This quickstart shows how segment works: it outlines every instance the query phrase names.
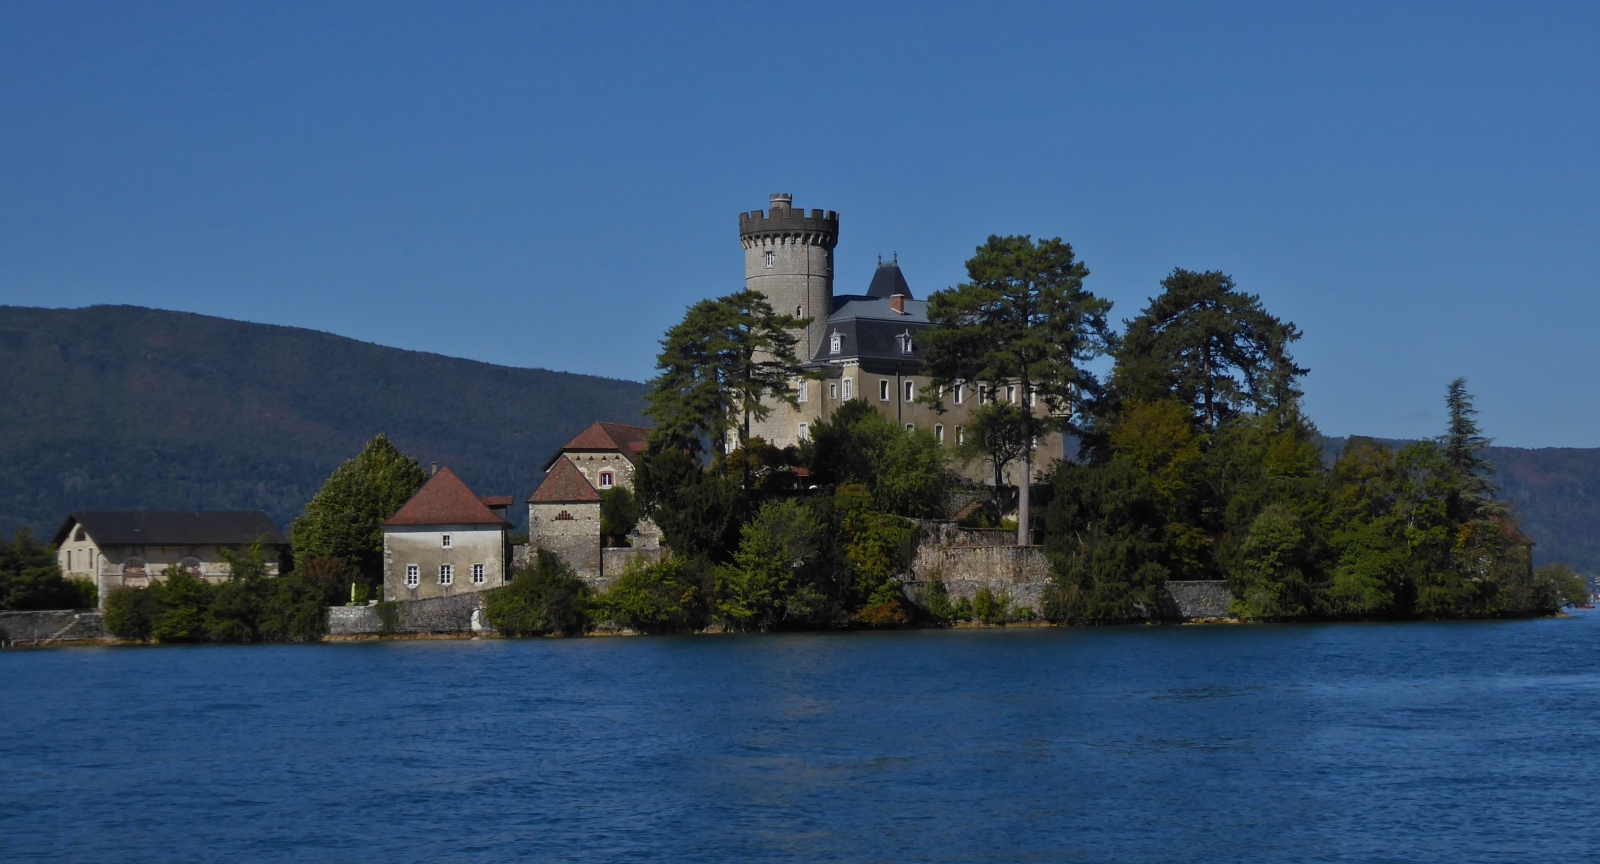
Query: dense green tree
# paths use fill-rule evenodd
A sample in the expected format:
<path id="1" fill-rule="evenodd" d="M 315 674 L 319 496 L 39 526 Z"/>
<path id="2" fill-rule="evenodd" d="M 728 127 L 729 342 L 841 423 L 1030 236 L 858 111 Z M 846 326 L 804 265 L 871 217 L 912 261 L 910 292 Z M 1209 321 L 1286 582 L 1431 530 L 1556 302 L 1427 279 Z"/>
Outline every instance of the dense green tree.
<path id="1" fill-rule="evenodd" d="M 798 330 L 811 322 L 775 312 L 763 294 L 749 289 L 693 305 L 682 322 L 667 331 L 657 361 L 658 376 L 650 382 L 647 413 L 656 423 L 651 440 L 668 447 L 698 452 L 701 439 L 711 439 L 715 454 L 714 467 L 722 469 L 729 430 L 736 430 L 741 449 L 749 443 L 751 421 L 767 418 L 774 403 L 798 404 L 793 381 L 804 373 L 795 352 Z"/>
<path id="2" fill-rule="evenodd" d="M 1055 490 L 1046 512 L 1046 552 L 1052 568 L 1052 582 L 1041 599 L 1045 618 L 1058 623 L 1113 623 L 1143 620 L 1157 613 L 1164 584 L 1170 576 L 1174 544 L 1167 528 L 1171 494 L 1164 494 L 1151 482 L 1151 474 L 1128 457 L 1106 463 L 1064 467 L 1055 474 Z"/>
<path id="3" fill-rule="evenodd" d="M 934 327 L 923 336 L 925 361 L 933 383 L 933 406 L 943 411 L 942 396 L 959 381 L 986 382 L 991 394 L 1003 393 L 1006 386 L 1015 386 L 1023 422 L 1022 474 L 1018 484 L 1020 545 L 1030 543 L 1029 488 L 1031 484 L 1033 442 L 1042 432 L 1070 425 L 1071 411 L 1094 395 L 1099 383 L 1085 365 L 1108 349 L 1114 340 L 1105 319 L 1112 305 L 1082 287 L 1089 270 L 1075 258 L 1072 247 L 1058 238 L 1036 241 L 1027 236 L 991 236 L 966 263 L 969 282 L 931 295 L 926 311 Z"/>
<path id="4" fill-rule="evenodd" d="M 911 523 L 905 519 L 878 510 L 868 489 L 855 483 L 839 487 L 833 498 L 831 536 L 836 537 L 846 576 L 844 603 L 858 622 L 876 626 L 904 624 L 909 620 L 900 576 L 909 571 L 915 543 L 915 532 Z"/>
<path id="5" fill-rule="evenodd" d="M 206 616 L 214 591 L 213 587 L 186 568 L 177 566 L 168 566 L 158 580 L 147 589 L 155 594 L 159 607 L 152 624 L 152 636 L 160 642 L 184 642 L 203 641 L 207 636 Z"/>
<path id="6" fill-rule="evenodd" d="M 824 525 L 812 508 L 792 499 L 768 501 L 742 530 L 740 544 L 732 563 L 718 569 L 718 615 L 739 629 L 769 630 L 782 626 L 802 626 L 826 623 L 833 605 L 821 585 L 827 566 L 827 539 Z"/>
<path id="7" fill-rule="evenodd" d="M 1296 379 L 1306 371 L 1294 364 L 1286 348 L 1301 335 L 1294 325 L 1274 317 L 1262 307 L 1259 297 L 1238 291 L 1231 277 L 1216 271 L 1198 273 L 1179 268 L 1161 282 L 1162 290 L 1138 317 L 1129 322 L 1117 350 L 1112 385 L 1120 399 L 1153 401 L 1173 396 L 1192 408 L 1204 430 L 1213 431 L 1226 419 L 1244 410 L 1260 411 L 1293 402 L 1298 395 Z"/>
<path id="8" fill-rule="evenodd" d="M 381 527 L 428 479 L 418 462 L 402 453 L 381 433 L 370 440 L 358 455 L 339 466 L 307 505 L 304 514 L 292 523 L 290 535 L 297 570 L 315 559 L 340 559 L 356 567 L 369 585 L 381 585 L 383 541 Z"/>
<path id="9" fill-rule="evenodd" d="M 825 486 L 854 483 L 866 486 L 877 510 L 915 518 L 936 518 L 945 514 L 947 499 L 956 479 L 947 466 L 947 451 L 925 430 L 905 431 L 860 399 L 846 402 L 830 419 L 814 424 L 808 440 L 802 443 L 798 459 L 811 470 L 813 482 Z"/>
<path id="10" fill-rule="evenodd" d="M 644 633 L 662 633 L 701 629 L 709 622 L 708 592 L 702 574 L 685 559 L 669 555 L 651 566 L 636 562 L 629 565 L 617 579 L 595 602 L 597 613 L 614 624 Z"/>
<path id="11" fill-rule="evenodd" d="M 108 633 L 120 639 L 143 642 L 153 638 L 154 621 L 159 609 L 157 594 L 149 589 L 118 586 L 108 592 L 104 606 L 103 623 Z"/>
<path id="12" fill-rule="evenodd" d="M 639 504 L 630 489 L 618 486 L 604 491 L 601 496 L 601 534 L 608 544 L 623 546 L 626 537 L 635 527 L 640 518 Z"/>
<path id="13" fill-rule="evenodd" d="M 729 561 L 738 542 L 741 519 L 747 508 L 747 497 L 737 481 L 704 471 L 696 457 L 680 449 L 658 449 L 654 444 L 642 459 L 635 477 L 635 488 L 642 513 L 649 515 L 662 532 L 665 544 L 676 553 L 691 559 L 717 563 Z"/>
<path id="14" fill-rule="evenodd" d="M 488 591 L 485 600 L 485 614 L 490 625 L 506 636 L 580 635 L 592 627 L 588 611 L 589 593 L 587 587 L 557 554 L 540 548 L 531 563 L 517 570 L 510 585 Z"/>
<path id="15" fill-rule="evenodd" d="M 97 602 L 95 585 L 87 580 L 70 580 L 62 576 L 52 547 L 36 542 L 29 528 L 21 528 L 9 541 L 0 534 L 0 611 L 71 609 L 93 608 Z"/>

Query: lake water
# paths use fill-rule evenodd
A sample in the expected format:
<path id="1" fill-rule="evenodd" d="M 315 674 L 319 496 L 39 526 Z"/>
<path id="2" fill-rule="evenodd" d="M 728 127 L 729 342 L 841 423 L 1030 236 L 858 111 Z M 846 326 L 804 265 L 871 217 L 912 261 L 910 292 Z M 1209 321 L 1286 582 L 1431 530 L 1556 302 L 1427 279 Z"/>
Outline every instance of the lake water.
<path id="1" fill-rule="evenodd" d="M 78 649 L 0 652 L 0 861 L 1201 861 L 1579 861 L 1599 858 L 1600 787 L 1594 753 L 1600 707 L 1600 615 L 1580 611 L 1572 619 L 1444 624 L 973 630 L 893 633 L 403 642 L 289 646 Z"/>

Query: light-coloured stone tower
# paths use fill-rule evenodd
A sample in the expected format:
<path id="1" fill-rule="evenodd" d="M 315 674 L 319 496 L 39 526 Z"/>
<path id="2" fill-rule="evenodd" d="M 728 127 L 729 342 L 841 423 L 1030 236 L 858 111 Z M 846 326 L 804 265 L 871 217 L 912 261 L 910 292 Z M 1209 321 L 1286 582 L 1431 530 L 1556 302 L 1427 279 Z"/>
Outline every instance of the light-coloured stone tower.
<path id="1" fill-rule="evenodd" d="M 740 214 L 740 238 L 745 251 L 746 287 L 764 294 L 777 312 L 812 319 L 796 346 L 796 354 L 804 361 L 811 360 L 822 343 L 833 302 L 833 251 L 838 241 L 839 215 L 833 211 L 793 209 L 791 194 L 775 192 L 770 199 L 770 212 L 756 211 Z"/>

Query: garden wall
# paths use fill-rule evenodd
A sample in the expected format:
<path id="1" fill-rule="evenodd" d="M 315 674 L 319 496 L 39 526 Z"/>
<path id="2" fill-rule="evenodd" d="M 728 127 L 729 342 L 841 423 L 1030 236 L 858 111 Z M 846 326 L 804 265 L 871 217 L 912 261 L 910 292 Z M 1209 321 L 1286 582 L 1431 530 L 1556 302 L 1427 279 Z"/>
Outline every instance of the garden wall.
<path id="1" fill-rule="evenodd" d="M 485 622 L 483 615 L 484 592 L 475 592 L 453 596 L 358 607 L 329 607 L 328 612 L 328 634 L 335 637 L 352 636 L 490 633 L 494 632 Z M 384 618 L 389 616 L 391 626 L 386 628 Z"/>
<path id="2" fill-rule="evenodd" d="M 87 610 L 52 610 L 48 611 L 18 611 L 0 612 L 0 643 L 10 646 L 35 645 L 103 640 L 108 638 L 100 612 Z"/>

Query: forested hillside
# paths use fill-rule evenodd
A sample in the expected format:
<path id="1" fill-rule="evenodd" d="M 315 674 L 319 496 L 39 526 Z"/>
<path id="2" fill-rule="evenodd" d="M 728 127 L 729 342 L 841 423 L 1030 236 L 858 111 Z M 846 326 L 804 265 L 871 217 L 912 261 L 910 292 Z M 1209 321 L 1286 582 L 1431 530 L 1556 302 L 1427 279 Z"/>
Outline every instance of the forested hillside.
<path id="1" fill-rule="evenodd" d="M 338 464 L 356 454 L 367 439 L 381 431 L 419 461 L 447 464 L 480 494 L 529 495 L 542 477 L 541 465 L 567 440 L 595 420 L 639 422 L 643 384 L 546 370 L 513 368 L 375 345 L 320 332 L 128 306 L 51 309 L 0 306 L 0 533 L 26 525 L 49 531 L 71 509 L 264 509 L 285 526 Z"/>

